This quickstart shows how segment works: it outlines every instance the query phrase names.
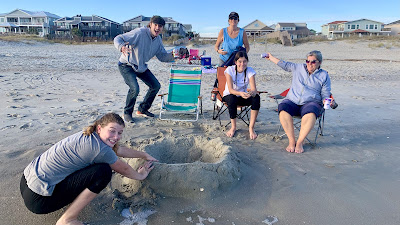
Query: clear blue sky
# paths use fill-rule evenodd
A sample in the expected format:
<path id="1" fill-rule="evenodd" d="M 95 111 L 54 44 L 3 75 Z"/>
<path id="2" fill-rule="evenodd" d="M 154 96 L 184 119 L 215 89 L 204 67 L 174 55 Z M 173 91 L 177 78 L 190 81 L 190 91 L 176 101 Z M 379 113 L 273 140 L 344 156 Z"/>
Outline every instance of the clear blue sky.
<path id="1" fill-rule="evenodd" d="M 379 1 L 363 0 L 337 0 L 329 1 L 321 0 L 317 1 L 313 0 L 306 1 L 298 0 L 286 0 L 281 1 L 259 0 L 250 1 L 242 0 L 224 0 L 189 0 L 183 1 L 149 0 L 132 1 L 78 0 L 59 1 L 49 0 L 4 0 L 0 5 L 0 13 L 8 13 L 18 8 L 30 11 L 46 11 L 62 17 L 68 16 L 69 17 L 79 14 L 89 16 L 95 14 L 112 20 L 121 23 L 139 15 L 149 16 L 158 15 L 166 17 L 171 17 L 175 20 L 184 24 L 192 24 L 194 31 L 204 35 L 216 35 L 221 28 L 227 26 L 228 16 L 231 11 L 235 11 L 239 13 L 240 18 L 239 27 L 243 27 L 257 19 L 266 24 L 269 25 L 279 22 L 303 22 L 307 23 L 309 29 L 313 29 L 320 33 L 322 25 L 337 20 L 355 20 L 365 18 L 385 23 L 389 23 L 400 19 L 400 0 L 383 0 Z"/>

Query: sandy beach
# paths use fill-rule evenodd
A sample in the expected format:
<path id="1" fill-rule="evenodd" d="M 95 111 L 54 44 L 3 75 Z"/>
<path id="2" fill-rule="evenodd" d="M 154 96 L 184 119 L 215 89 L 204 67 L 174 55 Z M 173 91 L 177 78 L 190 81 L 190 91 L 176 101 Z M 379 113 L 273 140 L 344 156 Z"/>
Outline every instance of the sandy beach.
<path id="1" fill-rule="evenodd" d="M 282 70 L 273 63 L 260 58 L 260 53 L 269 52 L 280 59 L 295 62 L 304 62 L 306 52 L 319 49 L 325 57 L 321 67 L 329 72 L 332 82 L 332 92 L 339 105 L 338 109 L 326 111 L 324 136 L 319 137 L 315 148 L 307 143 L 303 154 L 288 153 L 284 150 L 288 143 L 286 136 L 277 141 L 272 140 L 279 125 L 275 102 L 266 95 L 261 95 L 261 110 L 256 124 L 257 140 L 250 140 L 246 124 L 238 122 L 238 130 L 234 138 L 225 137 L 225 128 L 219 126 L 219 121 L 212 120 L 213 102 L 209 99 L 216 74 L 203 74 L 201 92 L 203 99 L 203 114 L 197 122 L 174 122 L 155 119 L 138 118 L 136 125 L 127 124 L 123 136 L 122 143 L 138 150 L 159 151 L 179 151 L 181 156 L 193 143 L 197 143 L 196 151 L 217 151 L 235 163 L 226 168 L 234 167 L 235 171 L 216 172 L 234 177 L 227 186 L 225 176 L 196 173 L 207 167 L 191 162 L 183 169 L 163 175 L 162 170 L 167 163 L 160 161 L 159 170 L 153 170 L 148 180 L 139 184 L 153 191 L 131 207 L 137 217 L 124 218 L 121 214 L 122 208 L 129 208 L 129 195 L 134 196 L 135 185 L 116 175 L 108 187 L 85 209 L 79 219 L 92 225 L 125 224 L 217 224 L 227 225 L 260 224 L 288 225 L 305 224 L 312 225 L 335 224 L 391 225 L 400 224 L 400 167 L 398 161 L 400 154 L 399 138 L 400 134 L 400 47 L 389 41 L 344 40 L 324 42 L 311 42 L 292 47 L 286 47 L 274 44 L 251 44 L 248 64 L 256 70 L 257 88 L 276 95 L 290 86 L 291 74 Z M 81 130 L 100 116 L 108 112 L 122 113 L 128 88 L 117 68 L 119 53 L 112 45 L 69 45 L 30 41 L 10 42 L 0 40 L 0 129 L 1 133 L 0 152 L 1 189 L 0 224 L 28 224 L 33 225 L 54 224 L 65 209 L 46 215 L 35 215 L 25 207 L 19 191 L 19 183 L 24 168 L 34 158 L 62 139 Z M 160 94 L 168 91 L 169 64 L 160 62 L 155 58 L 149 61 L 149 67 L 162 84 Z M 219 61 L 212 45 L 188 46 L 206 51 L 214 63 Z M 156 99 L 150 111 L 158 115 L 160 108 L 160 97 Z M 146 86 L 140 82 L 139 103 L 146 92 Z M 180 186 L 190 187 L 195 182 L 200 189 L 193 188 L 186 193 Z"/>

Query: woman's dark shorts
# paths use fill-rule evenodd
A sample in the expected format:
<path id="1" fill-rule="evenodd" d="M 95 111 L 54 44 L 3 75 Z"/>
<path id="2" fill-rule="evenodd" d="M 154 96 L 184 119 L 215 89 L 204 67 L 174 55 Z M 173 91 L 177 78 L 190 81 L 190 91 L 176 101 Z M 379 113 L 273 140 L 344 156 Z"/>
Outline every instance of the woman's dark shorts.
<path id="1" fill-rule="evenodd" d="M 298 105 L 287 99 L 284 99 L 278 106 L 278 112 L 284 111 L 288 113 L 293 117 L 294 116 L 299 116 L 303 117 L 304 115 L 310 113 L 314 113 L 318 118 L 321 114 L 322 110 L 322 105 L 315 102 L 309 102 L 303 105 Z"/>

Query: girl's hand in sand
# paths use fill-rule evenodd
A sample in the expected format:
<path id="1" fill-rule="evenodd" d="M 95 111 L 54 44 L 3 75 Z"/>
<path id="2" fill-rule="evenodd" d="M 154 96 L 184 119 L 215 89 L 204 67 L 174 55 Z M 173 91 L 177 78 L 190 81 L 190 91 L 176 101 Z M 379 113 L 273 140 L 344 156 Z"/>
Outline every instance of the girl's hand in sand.
<path id="1" fill-rule="evenodd" d="M 144 158 L 142 159 L 144 159 L 151 162 L 158 162 L 158 160 L 153 157 L 147 153 L 146 153 Z"/>
<path id="2" fill-rule="evenodd" d="M 145 179 L 153 168 L 154 168 L 153 162 L 151 161 L 147 161 L 146 163 L 138 168 L 138 173 L 142 175 L 142 179 Z"/>

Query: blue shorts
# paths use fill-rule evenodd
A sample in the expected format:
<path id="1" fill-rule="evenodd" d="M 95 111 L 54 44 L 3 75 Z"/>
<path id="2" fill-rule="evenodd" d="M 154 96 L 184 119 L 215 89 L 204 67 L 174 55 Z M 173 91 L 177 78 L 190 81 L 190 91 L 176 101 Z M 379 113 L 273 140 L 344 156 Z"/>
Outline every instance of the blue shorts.
<path id="1" fill-rule="evenodd" d="M 322 110 L 322 105 L 315 102 L 309 102 L 303 105 L 298 105 L 287 99 L 284 99 L 278 106 L 278 112 L 284 111 L 288 113 L 293 117 L 294 116 L 299 116 L 303 117 L 304 115 L 310 113 L 314 113 L 318 118 L 321 114 Z"/>

